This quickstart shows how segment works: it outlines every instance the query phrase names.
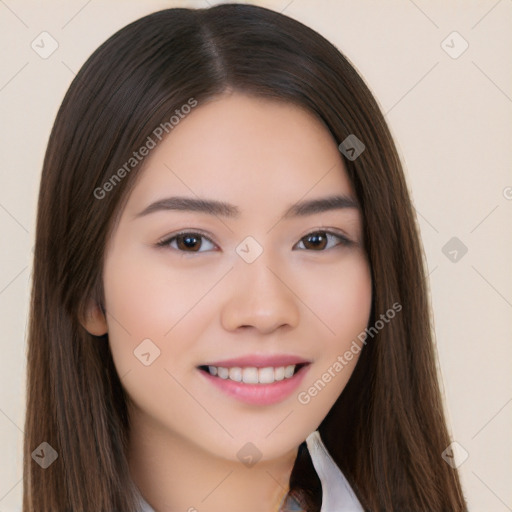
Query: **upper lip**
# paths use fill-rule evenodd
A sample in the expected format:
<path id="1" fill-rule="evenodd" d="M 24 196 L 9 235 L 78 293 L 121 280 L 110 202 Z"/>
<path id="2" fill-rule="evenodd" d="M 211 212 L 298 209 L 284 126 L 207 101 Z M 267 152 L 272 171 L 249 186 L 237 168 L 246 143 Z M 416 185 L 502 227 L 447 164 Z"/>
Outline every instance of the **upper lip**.
<path id="1" fill-rule="evenodd" d="M 278 367 L 310 363 L 310 361 L 298 356 L 286 354 L 267 355 L 259 354 L 254 354 L 245 356 L 209 362 L 205 365 L 212 366 L 229 368 L 234 367 L 254 367 L 258 368 L 271 367 Z"/>

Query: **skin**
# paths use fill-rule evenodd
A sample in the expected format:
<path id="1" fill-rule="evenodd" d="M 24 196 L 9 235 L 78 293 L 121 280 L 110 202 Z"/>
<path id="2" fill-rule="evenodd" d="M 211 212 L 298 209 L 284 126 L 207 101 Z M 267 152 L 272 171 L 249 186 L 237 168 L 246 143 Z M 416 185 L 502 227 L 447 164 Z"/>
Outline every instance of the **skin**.
<path id="1" fill-rule="evenodd" d="M 231 93 L 196 107 L 149 156 L 107 245 L 103 276 L 104 280 L 106 319 L 97 307 L 92 307 L 85 326 L 93 335 L 108 333 L 115 365 L 129 399 L 131 425 L 129 463 L 134 483 L 157 512 L 276 511 L 286 491 L 299 444 L 320 424 L 344 388 L 357 362 L 359 353 L 307 404 L 301 404 L 296 396 L 317 381 L 367 326 L 371 304 L 371 274 L 362 242 L 362 218 L 358 208 L 338 209 L 283 219 L 284 210 L 299 201 L 340 194 L 356 199 L 335 140 L 317 117 L 291 104 Z M 295 354 L 312 362 L 300 387 L 284 400 L 274 405 L 248 405 L 225 395 L 200 374 L 196 366 L 245 354 Z M 237 219 L 191 211 L 167 210 L 136 216 L 151 203 L 170 196 L 213 199 L 233 204 L 241 210 Z M 182 230 L 202 233 L 213 241 L 199 238 L 194 252 L 176 240 L 163 248 L 156 244 Z M 243 260 L 234 249 L 249 235 L 263 247 L 263 253 L 251 264 Z M 149 337 L 161 353 L 148 367 L 133 355 L 138 345 Z M 236 456 L 245 443 L 252 442 L 263 456 L 257 464 L 247 468 Z M 344 235 L 354 243 L 345 246 L 335 235 L 328 237 L 327 247 L 306 236 L 322 230 Z"/>

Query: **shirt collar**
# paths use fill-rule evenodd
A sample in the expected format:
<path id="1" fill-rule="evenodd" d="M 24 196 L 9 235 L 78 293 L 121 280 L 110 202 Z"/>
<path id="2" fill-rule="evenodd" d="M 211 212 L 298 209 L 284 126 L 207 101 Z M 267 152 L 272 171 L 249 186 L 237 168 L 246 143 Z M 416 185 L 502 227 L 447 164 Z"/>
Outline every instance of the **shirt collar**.
<path id="1" fill-rule="evenodd" d="M 322 441 L 319 433 L 316 429 L 306 439 L 307 446 L 316 472 L 320 480 L 322 489 L 322 501 L 321 512 L 365 512 L 347 480 L 330 455 Z M 138 490 L 136 489 L 140 503 L 139 508 L 139 512 L 155 512 L 153 508 L 146 502 Z"/>
<path id="2" fill-rule="evenodd" d="M 322 503 L 321 512 L 365 512 L 347 480 L 330 455 L 322 441 L 319 432 L 316 430 L 309 435 L 306 440 L 307 446 L 316 472 L 320 480 L 322 488 Z"/>

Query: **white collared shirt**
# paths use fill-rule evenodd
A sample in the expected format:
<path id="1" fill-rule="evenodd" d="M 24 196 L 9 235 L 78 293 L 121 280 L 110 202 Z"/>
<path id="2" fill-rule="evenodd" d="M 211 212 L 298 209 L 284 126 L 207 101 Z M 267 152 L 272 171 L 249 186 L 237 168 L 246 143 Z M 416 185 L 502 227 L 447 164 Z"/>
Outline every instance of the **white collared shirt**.
<path id="1" fill-rule="evenodd" d="M 321 512 L 364 512 L 362 507 L 351 487 L 345 477 L 328 452 L 322 441 L 318 431 L 314 431 L 306 439 L 307 446 L 316 472 L 320 480 L 322 489 L 322 501 Z M 139 512 L 155 512 L 153 508 L 146 502 L 139 492 L 140 505 Z"/>

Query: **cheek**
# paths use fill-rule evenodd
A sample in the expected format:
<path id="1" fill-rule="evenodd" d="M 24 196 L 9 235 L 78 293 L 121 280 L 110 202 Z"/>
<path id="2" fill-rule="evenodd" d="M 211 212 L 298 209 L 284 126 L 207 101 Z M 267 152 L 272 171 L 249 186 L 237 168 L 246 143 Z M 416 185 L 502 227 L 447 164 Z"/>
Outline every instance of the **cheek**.
<path id="1" fill-rule="evenodd" d="M 306 293 L 312 306 L 311 309 L 316 313 L 324 325 L 317 325 L 325 334 L 322 338 L 327 350 L 341 350 L 352 341 L 352 337 L 357 335 L 366 328 L 370 313 L 372 300 L 372 285 L 370 268 L 366 257 L 358 253 L 353 253 L 335 269 L 329 269 L 324 273 L 316 276 L 314 285 L 308 287 Z"/>
<path id="2" fill-rule="evenodd" d="M 113 253 L 106 262 L 104 272 L 105 303 L 109 333 L 109 340 L 116 365 L 120 374 L 140 366 L 140 362 L 136 358 L 138 348 L 144 340 L 150 340 L 157 347 L 152 350 L 159 355 L 152 367 L 162 366 L 169 357 L 170 339 L 172 339 L 173 358 L 178 359 L 185 351 L 186 338 L 176 338 L 174 326 L 180 324 L 203 290 L 197 288 L 206 287 L 204 280 L 187 279 L 175 270 L 144 259 L 144 255 L 133 251 L 129 257 Z M 191 282 L 199 284 L 190 287 Z"/>
<path id="3" fill-rule="evenodd" d="M 366 260 L 358 260 L 356 264 L 342 272 L 335 278 L 332 281 L 330 288 L 330 296 L 328 302 L 325 306 L 334 331 L 340 342 L 347 342 L 347 337 L 351 339 L 366 328 L 370 313 L 372 300 L 372 287 L 370 270 Z"/>
<path id="4" fill-rule="evenodd" d="M 171 377 L 190 365 L 190 345 L 202 330 L 201 320 L 193 306 L 211 285 L 203 279 L 193 279 L 166 266 L 145 260 L 142 254 L 138 256 L 136 250 L 128 257 L 113 252 L 106 262 L 104 272 L 105 305 L 107 312 L 109 343 L 116 370 L 132 402 L 155 418 L 165 418 L 164 405 L 171 405 L 193 419 L 193 413 L 200 414 L 191 406 L 190 399 L 177 382 Z M 198 286 L 190 286 L 190 282 L 198 282 Z M 177 375 L 179 381 L 182 375 Z"/>
<path id="5" fill-rule="evenodd" d="M 180 272 L 176 267 L 167 263 L 164 251 L 158 254 L 151 249 L 144 247 L 139 250 L 130 249 L 126 251 L 127 256 L 120 255 L 123 251 L 113 252 L 106 262 L 104 272 L 104 282 L 106 306 L 112 317 L 124 326 L 126 330 L 138 337 L 162 337 L 171 329 L 173 325 L 187 314 L 187 312 L 208 289 L 211 285 L 204 275 L 195 269 Z"/>
<path id="6" fill-rule="evenodd" d="M 346 261 L 336 271 L 322 277 L 323 281 L 321 291 L 309 292 L 309 303 L 313 305 L 320 320 L 315 319 L 313 335 L 321 347 L 314 364 L 299 391 L 297 399 L 306 414 L 318 418 L 324 418 L 345 387 L 357 363 L 363 344 L 357 337 L 366 329 L 370 315 L 372 300 L 372 285 L 370 268 L 365 257 L 353 257 Z M 324 335 L 319 336 L 320 330 Z"/>
<path id="7" fill-rule="evenodd" d="M 106 264 L 104 275 L 105 303 L 109 322 L 109 333 L 116 332 L 121 328 L 124 332 L 135 340 L 143 337 L 162 336 L 164 327 L 167 309 L 172 311 L 172 304 L 169 304 L 169 297 L 165 296 L 162 288 L 155 278 L 154 271 L 150 266 L 133 264 L 128 261 L 118 260 L 119 264 L 113 265 Z"/>

